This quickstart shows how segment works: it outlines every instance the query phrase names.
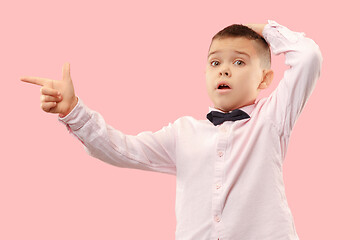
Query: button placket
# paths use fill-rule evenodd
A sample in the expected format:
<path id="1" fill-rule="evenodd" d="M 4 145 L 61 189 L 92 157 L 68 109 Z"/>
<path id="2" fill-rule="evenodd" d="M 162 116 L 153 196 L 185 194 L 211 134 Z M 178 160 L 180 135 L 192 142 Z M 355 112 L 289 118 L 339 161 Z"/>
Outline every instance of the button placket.
<path id="1" fill-rule="evenodd" d="M 213 195 L 213 203 L 212 207 L 213 211 L 213 221 L 217 226 L 221 221 L 221 215 L 223 210 L 222 207 L 221 192 L 223 181 L 224 168 L 226 153 L 227 146 L 228 128 L 229 130 L 228 122 L 226 122 L 219 126 L 218 127 L 218 142 L 216 148 L 215 165 L 215 169 Z M 217 229 L 218 227 L 214 228 Z M 214 230 L 217 231 L 219 230 Z"/>

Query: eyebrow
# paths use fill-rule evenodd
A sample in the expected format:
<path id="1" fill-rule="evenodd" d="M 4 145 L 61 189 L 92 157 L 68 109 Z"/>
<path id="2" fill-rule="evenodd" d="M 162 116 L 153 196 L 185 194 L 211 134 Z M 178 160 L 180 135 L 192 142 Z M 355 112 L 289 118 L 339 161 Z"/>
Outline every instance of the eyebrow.
<path id="1" fill-rule="evenodd" d="M 243 55 L 245 55 L 249 58 L 251 58 L 249 54 L 245 52 L 239 51 L 234 50 L 233 52 Z M 215 54 L 221 51 L 214 51 L 210 53 L 209 53 L 208 57 L 209 59 L 210 55 Z"/>

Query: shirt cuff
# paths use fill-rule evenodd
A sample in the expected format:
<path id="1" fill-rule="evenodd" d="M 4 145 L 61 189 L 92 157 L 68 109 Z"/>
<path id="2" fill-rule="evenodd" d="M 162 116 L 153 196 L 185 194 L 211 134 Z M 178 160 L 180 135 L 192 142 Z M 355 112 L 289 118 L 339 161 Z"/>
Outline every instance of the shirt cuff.
<path id="1" fill-rule="evenodd" d="M 290 30 L 284 26 L 280 25 L 276 21 L 272 20 L 268 20 L 268 24 L 266 24 L 263 30 L 263 36 L 270 46 L 274 54 L 278 54 L 282 52 L 283 52 L 284 49 L 291 48 L 291 46 L 297 43 L 300 39 L 304 38 L 305 34 L 306 33 L 300 32 L 295 32 Z"/>
<path id="2" fill-rule="evenodd" d="M 91 112 L 84 104 L 82 100 L 78 97 L 78 101 L 76 105 L 69 114 L 62 118 L 58 116 L 58 120 L 65 125 L 70 132 L 75 131 L 81 128 L 82 127 L 90 120 L 91 116 Z"/>

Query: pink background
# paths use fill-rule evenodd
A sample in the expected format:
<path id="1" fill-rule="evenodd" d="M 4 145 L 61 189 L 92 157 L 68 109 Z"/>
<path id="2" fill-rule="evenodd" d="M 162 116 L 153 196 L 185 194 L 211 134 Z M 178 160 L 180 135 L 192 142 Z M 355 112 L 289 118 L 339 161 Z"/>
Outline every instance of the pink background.
<path id="1" fill-rule="evenodd" d="M 359 74 L 359 57 L 358 8 L 353 0 L 345 0 L 338 3 L 311 0 L 297 1 L 181 1 L 174 3 L 170 1 L 89 1 L 14 1 L 0 4 L 0 37 L 1 102 L 0 221 L 0 239 L 35 239 L 39 240 L 58 239 L 174 239 L 175 225 L 175 177 L 159 173 L 117 168 L 90 157 L 85 152 L 80 142 L 68 134 L 64 126 L 57 121 L 57 116 L 44 113 L 39 106 L 39 87 L 20 82 L 19 76 L 35 76 L 60 79 L 63 62 L 69 61 L 76 92 L 88 106 L 100 112 L 110 124 L 128 134 L 135 134 L 146 130 L 155 131 L 185 114 L 204 119 L 210 104 L 205 88 L 205 62 L 211 36 L 224 27 L 233 23 L 263 23 L 270 18 L 295 31 L 304 32 L 320 46 L 324 59 L 321 77 L 293 131 L 284 167 L 284 176 L 288 200 L 300 239 L 359 239 L 359 165 Z M 275 80 L 270 89 L 261 95 L 266 96 L 276 87 L 285 69 L 283 56 L 274 57 Z M 140 121 L 144 115 L 155 113 L 147 122 Z"/>

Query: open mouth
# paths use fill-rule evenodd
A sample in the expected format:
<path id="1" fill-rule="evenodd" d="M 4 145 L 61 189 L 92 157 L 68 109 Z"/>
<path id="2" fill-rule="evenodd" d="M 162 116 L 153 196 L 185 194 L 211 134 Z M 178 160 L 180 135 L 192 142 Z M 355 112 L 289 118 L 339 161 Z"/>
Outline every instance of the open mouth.
<path id="1" fill-rule="evenodd" d="M 224 84 L 220 84 L 218 87 L 218 89 L 230 89 L 230 87 L 228 85 Z"/>

